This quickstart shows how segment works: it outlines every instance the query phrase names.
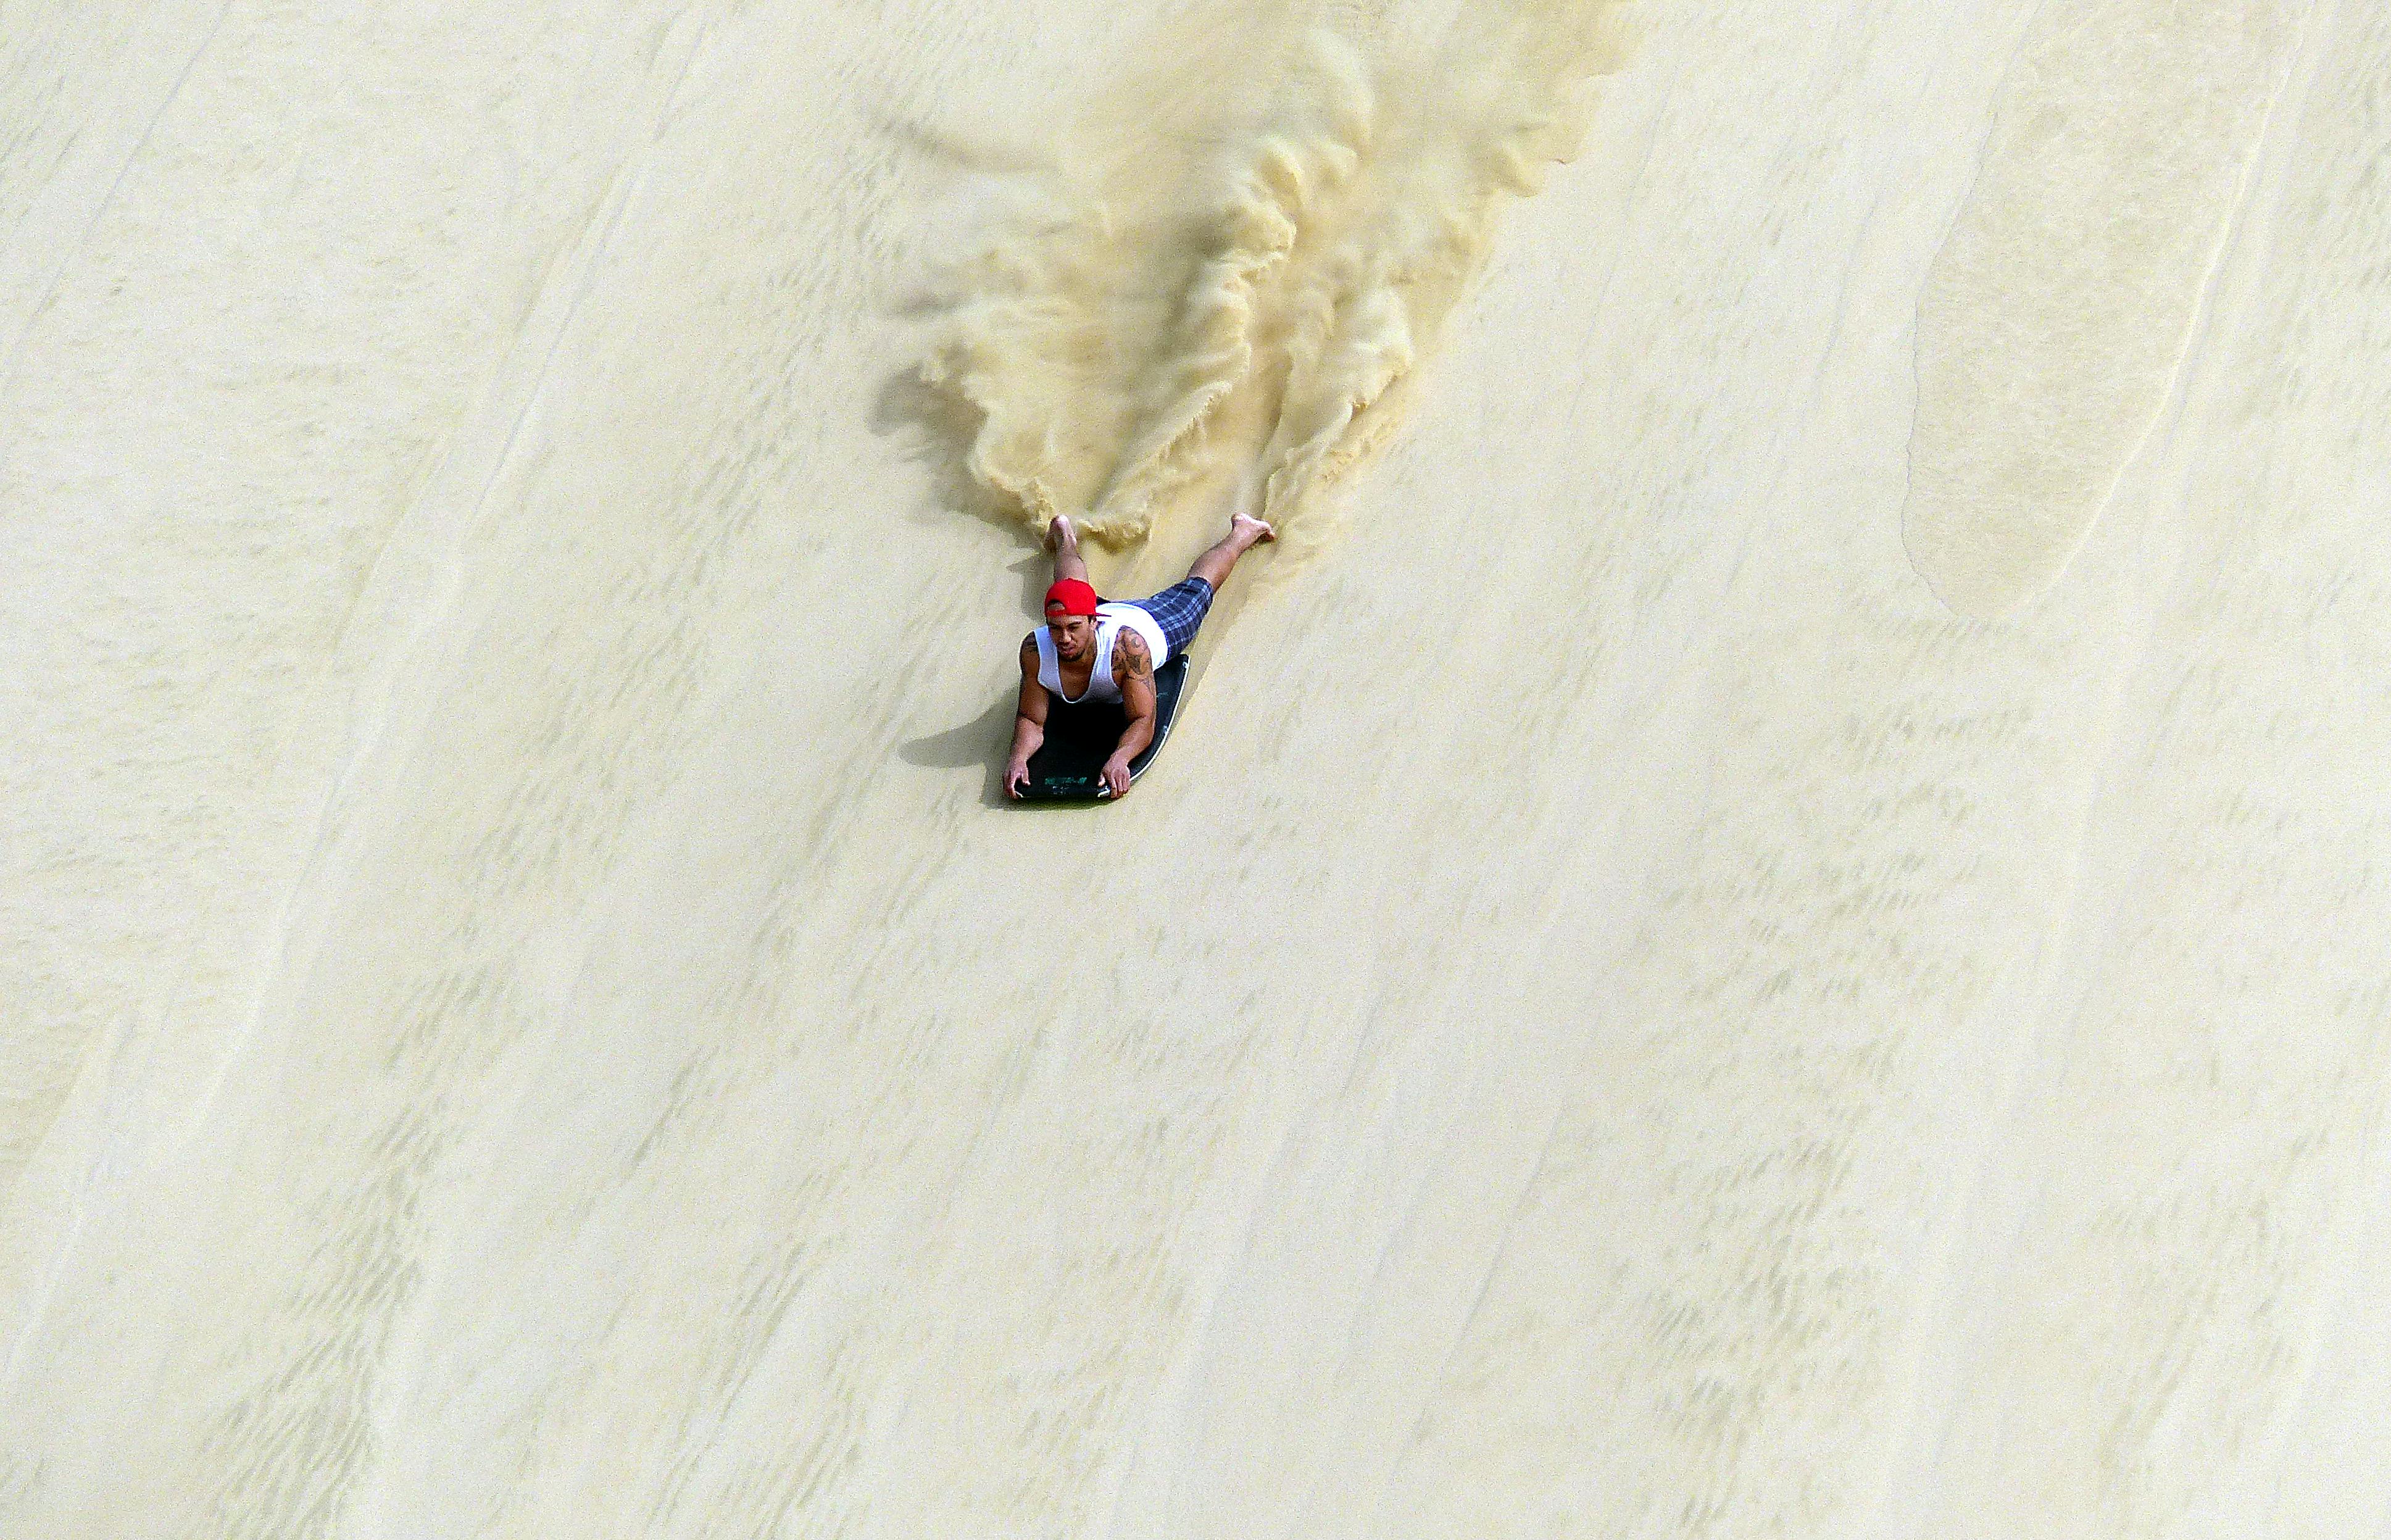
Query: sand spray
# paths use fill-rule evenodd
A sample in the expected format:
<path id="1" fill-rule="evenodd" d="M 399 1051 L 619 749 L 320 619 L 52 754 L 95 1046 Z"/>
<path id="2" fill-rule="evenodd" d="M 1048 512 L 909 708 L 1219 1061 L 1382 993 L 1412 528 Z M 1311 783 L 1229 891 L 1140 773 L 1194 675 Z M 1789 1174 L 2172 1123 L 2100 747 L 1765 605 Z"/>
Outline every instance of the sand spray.
<path id="1" fill-rule="evenodd" d="M 968 455 L 970 472 L 1035 528 L 1068 513 L 1097 539 L 1118 547 L 1225 499 L 1280 524 L 1297 520 L 1399 419 L 1402 390 L 1484 259 L 1505 204 L 1537 190 L 1550 167 L 1574 154 L 1596 81 L 1622 57 L 1626 36 L 1616 0 L 1462 6 L 1433 28 L 1406 27 L 1385 8 L 1320 7 L 1262 19 L 1224 9 L 1186 16 L 1061 131 L 1051 160 L 937 285 L 943 318 L 923 375 L 983 413 Z"/>

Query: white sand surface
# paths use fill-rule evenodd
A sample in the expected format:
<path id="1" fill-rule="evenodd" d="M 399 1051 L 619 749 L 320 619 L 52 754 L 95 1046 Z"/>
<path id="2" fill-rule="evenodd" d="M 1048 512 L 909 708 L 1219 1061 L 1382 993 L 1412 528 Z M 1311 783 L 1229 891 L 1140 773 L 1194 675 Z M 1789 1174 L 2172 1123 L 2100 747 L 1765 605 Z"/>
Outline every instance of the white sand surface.
<path id="1" fill-rule="evenodd" d="M 2350 0 L 1883 0 L 1518 5 L 525 3 L 343 7 L 34 0 L 0 8 L 0 1524 L 7 1537 L 1261 1536 L 2364 1537 L 2391 1535 L 2391 705 L 2390 13 Z M 1045 511 L 1110 520 L 1096 575 L 1116 594 L 1167 583 L 1246 497 L 1285 526 L 1222 594 L 1169 750 L 1118 808 L 1029 812 L 996 790 Z"/>

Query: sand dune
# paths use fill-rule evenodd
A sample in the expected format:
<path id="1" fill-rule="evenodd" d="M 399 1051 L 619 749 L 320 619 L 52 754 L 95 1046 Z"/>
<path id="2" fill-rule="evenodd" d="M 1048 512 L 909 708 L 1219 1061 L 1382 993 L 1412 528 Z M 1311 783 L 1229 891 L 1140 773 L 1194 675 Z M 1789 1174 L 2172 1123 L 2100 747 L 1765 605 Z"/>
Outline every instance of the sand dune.
<path id="1" fill-rule="evenodd" d="M 2391 1534 L 2385 1320 L 2391 806 L 2379 774 L 2391 584 L 2370 516 L 2390 478 L 2385 123 L 2391 24 L 2365 6 L 486 6 L 328 15 L 159 5 L 17 7 L 0 29 L 0 1534 L 53 1536 L 1055 1535 L 2348 1536 Z M 1221 596 L 1170 748 L 1118 808 L 1027 813 L 997 794 L 1013 654 L 1045 577 L 1032 526 L 1057 510 L 1106 522 L 1108 589 L 1168 582 L 1244 496 L 1287 524 Z"/>

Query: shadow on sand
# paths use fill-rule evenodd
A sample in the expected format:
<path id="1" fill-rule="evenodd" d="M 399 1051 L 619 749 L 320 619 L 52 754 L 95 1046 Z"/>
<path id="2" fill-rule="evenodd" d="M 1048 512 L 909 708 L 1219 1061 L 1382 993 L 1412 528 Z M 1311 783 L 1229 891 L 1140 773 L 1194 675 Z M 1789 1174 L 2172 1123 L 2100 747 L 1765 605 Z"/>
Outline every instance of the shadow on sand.
<path id="1" fill-rule="evenodd" d="M 1005 792 L 1002 783 L 1003 763 L 1015 714 L 1015 698 L 1007 692 L 975 719 L 960 726 L 911 740 L 898 746 L 898 757 L 908 764 L 925 769 L 954 770 L 978 765 L 985 771 L 981 800 L 985 807 L 1010 807 L 1018 806 Z"/>

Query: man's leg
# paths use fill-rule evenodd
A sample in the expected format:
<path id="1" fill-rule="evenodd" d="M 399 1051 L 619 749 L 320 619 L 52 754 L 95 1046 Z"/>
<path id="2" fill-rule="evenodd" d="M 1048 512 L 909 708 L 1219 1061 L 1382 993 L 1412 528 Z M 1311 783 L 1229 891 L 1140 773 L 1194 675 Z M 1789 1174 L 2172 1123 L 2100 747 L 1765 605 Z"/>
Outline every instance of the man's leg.
<path id="1" fill-rule="evenodd" d="M 1217 594 L 1239 558 L 1255 545 L 1274 539 L 1274 532 L 1269 524 L 1245 514 L 1234 516 L 1229 535 L 1199 556 L 1191 567 L 1189 576 L 1204 578 Z"/>
<path id="2" fill-rule="evenodd" d="M 1053 555 L 1054 581 L 1073 580 L 1089 581 L 1089 569 L 1079 554 L 1077 532 L 1067 516 L 1057 515 L 1051 523 L 1045 537 L 1045 543 Z"/>

